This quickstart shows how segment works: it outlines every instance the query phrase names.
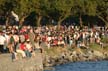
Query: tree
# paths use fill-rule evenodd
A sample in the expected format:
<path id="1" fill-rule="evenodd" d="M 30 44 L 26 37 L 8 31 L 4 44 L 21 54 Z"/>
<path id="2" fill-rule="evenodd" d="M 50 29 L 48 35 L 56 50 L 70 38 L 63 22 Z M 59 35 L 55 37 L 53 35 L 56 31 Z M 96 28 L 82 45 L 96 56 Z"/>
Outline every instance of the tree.
<path id="1" fill-rule="evenodd" d="M 0 14 L 3 14 L 4 12 L 4 8 L 5 0 L 0 0 Z"/>
<path id="2" fill-rule="evenodd" d="M 15 0 L 11 1 L 12 0 L 0 0 L 0 4 L 1 14 L 4 15 L 5 19 L 6 17 L 6 25 L 10 24 L 9 23 L 9 19 L 10 11 L 12 11 L 12 10 L 15 6 Z"/>
<path id="3" fill-rule="evenodd" d="M 78 14 L 75 14 L 79 16 L 79 23 L 81 27 L 83 26 L 82 15 L 84 15 L 86 11 L 85 8 L 85 0 L 75 0 L 74 5 L 75 3 L 75 12 Z"/>
<path id="4" fill-rule="evenodd" d="M 58 20 L 58 28 L 59 28 L 63 20 L 64 20 L 71 15 L 73 15 L 71 14 L 75 11 L 71 9 L 75 9 L 74 6 L 74 0 L 55 0 L 55 5 L 54 3 L 55 7 L 55 8 L 58 13 L 58 18 L 57 16 Z"/>
<path id="5" fill-rule="evenodd" d="M 31 0 L 30 3 L 31 6 L 29 6 L 33 8 L 31 9 L 37 13 L 36 21 L 37 19 L 37 26 L 40 26 L 40 23 L 43 17 L 44 16 L 48 16 L 48 9 L 50 6 L 50 4 L 48 0 Z"/>
<path id="6" fill-rule="evenodd" d="M 98 0 L 100 1 L 96 0 L 97 4 L 98 4 L 97 9 L 96 16 L 102 20 L 104 23 L 105 21 L 105 23 L 108 28 L 108 1 L 106 0 Z"/>
<path id="7" fill-rule="evenodd" d="M 80 5 L 81 8 L 79 9 L 82 10 L 80 12 L 83 12 L 83 15 L 88 15 L 88 16 L 96 16 L 101 19 L 102 21 L 105 22 L 107 26 L 108 21 L 107 20 L 106 17 L 108 16 L 108 2 L 106 2 L 106 0 L 82 0 L 84 2 L 84 7 L 83 4 L 82 5 L 80 5 L 81 4 L 81 1 L 80 4 L 77 5 Z"/>
<path id="8" fill-rule="evenodd" d="M 13 9 L 19 16 L 20 17 L 19 23 L 20 25 L 23 25 L 24 20 L 30 14 L 30 12 L 32 12 L 31 7 L 29 3 L 30 3 L 30 0 L 15 0 L 14 4 L 15 3 L 15 7 Z M 16 2 L 16 3 L 15 2 Z"/>
<path id="9" fill-rule="evenodd" d="M 0 0 L 0 14 L 6 14 L 6 15 L 10 13 L 12 11 L 13 11 L 17 14 L 19 15 L 20 19 L 20 24 L 22 24 L 25 18 L 33 12 L 36 13 L 36 22 L 37 26 L 40 26 L 42 18 L 45 16 L 46 17 L 55 19 L 59 22 L 58 23 L 59 28 L 61 24 L 67 17 L 75 15 L 79 16 L 79 22 L 81 27 L 83 24 L 82 17 L 83 15 L 92 16 L 96 16 L 106 23 L 107 26 L 108 20 L 108 4 L 107 0 Z M 9 19 L 7 16 L 7 20 Z"/>

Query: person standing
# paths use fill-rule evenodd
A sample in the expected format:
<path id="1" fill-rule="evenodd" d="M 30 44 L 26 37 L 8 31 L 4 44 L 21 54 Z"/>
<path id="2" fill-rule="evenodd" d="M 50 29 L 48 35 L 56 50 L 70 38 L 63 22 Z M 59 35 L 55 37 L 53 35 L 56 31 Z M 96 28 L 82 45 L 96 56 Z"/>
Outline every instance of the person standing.
<path id="1" fill-rule="evenodd" d="M 9 37 L 9 45 L 8 43 L 9 52 L 10 52 L 12 56 L 10 57 L 12 57 L 12 61 L 17 60 L 17 56 L 15 55 L 17 55 L 15 45 L 15 40 L 13 36 L 13 34 L 14 33 L 10 32 Z"/>
<path id="2" fill-rule="evenodd" d="M 19 23 L 19 18 L 17 14 L 13 11 L 11 11 L 11 13 L 14 18 L 15 24 L 18 25 Z"/>
<path id="3" fill-rule="evenodd" d="M 30 41 L 33 47 L 34 50 L 35 44 L 34 45 L 35 42 L 34 43 L 35 36 L 35 35 L 32 28 L 28 31 L 30 32 L 28 33 Z"/>
<path id="4" fill-rule="evenodd" d="M 0 32 L 0 52 L 3 53 L 4 53 L 4 45 L 6 41 L 5 36 L 4 38 L 3 32 Z"/>

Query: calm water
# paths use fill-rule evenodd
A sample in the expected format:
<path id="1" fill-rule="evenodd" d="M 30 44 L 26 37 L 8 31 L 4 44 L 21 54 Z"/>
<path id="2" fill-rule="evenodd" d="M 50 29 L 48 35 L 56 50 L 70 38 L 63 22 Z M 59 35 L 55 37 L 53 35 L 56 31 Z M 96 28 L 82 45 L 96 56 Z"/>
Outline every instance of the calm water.
<path id="1" fill-rule="evenodd" d="M 99 61 L 95 62 L 80 62 L 70 63 L 58 66 L 53 67 L 56 69 L 54 70 L 48 70 L 51 71 L 108 71 L 108 61 Z"/>

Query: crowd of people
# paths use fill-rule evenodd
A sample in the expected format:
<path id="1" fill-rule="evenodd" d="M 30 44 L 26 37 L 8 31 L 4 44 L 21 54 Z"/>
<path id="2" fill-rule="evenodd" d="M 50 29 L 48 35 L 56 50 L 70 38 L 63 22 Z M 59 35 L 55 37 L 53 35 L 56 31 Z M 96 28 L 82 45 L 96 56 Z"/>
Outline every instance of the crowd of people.
<path id="1" fill-rule="evenodd" d="M 96 43 L 102 46 L 103 43 L 101 41 L 102 38 L 107 36 L 108 34 L 108 29 L 104 27 L 96 28 L 88 28 L 87 26 L 83 28 L 82 29 L 77 27 L 78 26 L 71 26 L 67 27 L 65 26 L 61 26 L 60 29 L 57 29 L 57 26 L 53 26 L 47 27 L 48 26 L 38 27 L 24 26 L 18 27 L 20 26 L 7 26 L 9 27 L 4 26 L 1 28 L 3 28 L 0 32 L 0 52 L 3 53 L 9 52 L 12 53 L 12 58 L 15 59 L 17 58 L 17 53 L 21 53 L 23 58 L 28 57 L 30 57 L 34 55 L 33 52 L 38 49 L 42 52 L 42 48 L 45 48 L 40 46 L 41 43 L 45 43 L 46 44 L 48 48 L 54 48 L 54 46 L 68 47 L 66 46 L 68 45 L 70 47 L 74 46 L 79 48 L 81 47 L 88 48 L 88 45 L 91 43 Z"/>

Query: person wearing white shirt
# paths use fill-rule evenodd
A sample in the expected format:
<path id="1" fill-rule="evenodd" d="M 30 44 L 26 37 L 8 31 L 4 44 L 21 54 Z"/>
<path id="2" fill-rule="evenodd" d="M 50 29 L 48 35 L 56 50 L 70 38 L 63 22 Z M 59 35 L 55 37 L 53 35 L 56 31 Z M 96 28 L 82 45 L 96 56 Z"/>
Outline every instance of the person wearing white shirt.
<path id="1" fill-rule="evenodd" d="M 18 24 L 19 20 L 19 18 L 17 14 L 13 11 L 11 11 L 12 16 L 15 18 L 16 24 Z"/>
<path id="2" fill-rule="evenodd" d="M 5 33 L 4 36 L 6 40 L 5 39 L 4 47 L 4 51 L 5 53 L 9 52 L 8 46 L 10 37 L 9 36 L 9 35 Z"/>
<path id="3" fill-rule="evenodd" d="M 0 33 L 0 52 L 3 53 L 4 51 L 4 45 L 6 41 L 6 39 L 3 35 L 3 33 Z"/>

